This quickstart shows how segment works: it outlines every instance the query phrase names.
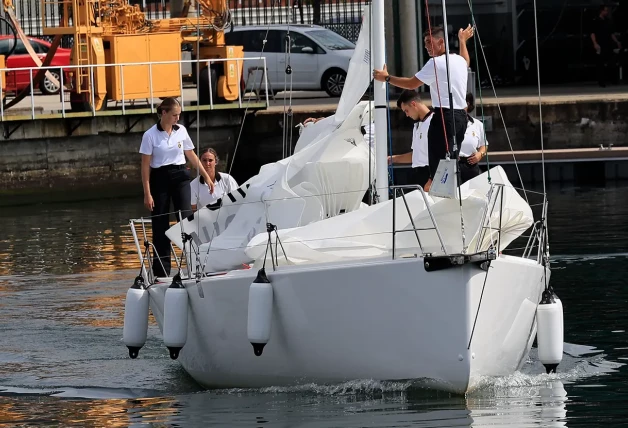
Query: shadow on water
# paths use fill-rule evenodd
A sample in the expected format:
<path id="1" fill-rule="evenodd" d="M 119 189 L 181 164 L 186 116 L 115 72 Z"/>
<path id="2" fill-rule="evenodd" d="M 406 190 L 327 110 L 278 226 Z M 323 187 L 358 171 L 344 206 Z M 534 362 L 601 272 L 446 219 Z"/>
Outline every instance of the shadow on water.
<path id="1" fill-rule="evenodd" d="M 169 359 L 154 319 L 150 322 L 148 340 L 138 360 L 130 360 L 121 340 L 124 295 L 139 267 L 127 220 L 146 214 L 139 199 L 73 204 L 45 205 L 16 209 L 3 209 L 0 216 L 3 225 L 0 246 L 0 426 L 32 425 L 87 426 L 256 426 L 291 427 L 426 426 L 620 426 L 628 416 L 628 381 L 623 364 L 628 359 L 624 308 L 628 295 L 624 280 L 628 275 L 628 205 L 622 201 L 628 186 L 604 188 L 549 188 L 550 236 L 552 259 L 552 282 L 562 300 L 565 310 L 565 356 L 557 375 L 545 375 L 534 350 L 521 371 L 505 378 L 485 379 L 476 390 L 464 397 L 419 389 L 410 382 L 382 382 L 358 380 L 336 385 L 304 385 L 287 388 L 239 389 L 204 391 L 175 362 Z"/>

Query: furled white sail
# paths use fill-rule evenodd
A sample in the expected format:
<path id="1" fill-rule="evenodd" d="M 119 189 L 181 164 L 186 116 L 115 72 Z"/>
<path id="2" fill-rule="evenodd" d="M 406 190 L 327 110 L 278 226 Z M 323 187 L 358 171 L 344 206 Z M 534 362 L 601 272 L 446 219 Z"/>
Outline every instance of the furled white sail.
<path id="1" fill-rule="evenodd" d="M 373 67 L 371 59 L 371 48 L 373 44 L 372 34 L 370 30 L 370 14 L 368 7 L 364 7 L 361 30 L 356 45 L 354 52 L 350 60 L 347 76 L 343 90 L 334 118 L 336 124 L 340 123 L 347 117 L 354 107 L 361 99 L 368 88 L 372 78 L 372 73 Z"/>

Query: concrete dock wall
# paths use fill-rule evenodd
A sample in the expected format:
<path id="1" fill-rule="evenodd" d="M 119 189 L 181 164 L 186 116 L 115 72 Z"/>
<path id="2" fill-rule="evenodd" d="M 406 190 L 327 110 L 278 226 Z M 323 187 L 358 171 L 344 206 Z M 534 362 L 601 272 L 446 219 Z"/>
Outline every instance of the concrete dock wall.
<path id="1" fill-rule="evenodd" d="M 53 119 L 4 123 L 4 139 L 0 140 L 0 205 L 11 205 L 41 200 L 63 200 L 134 194 L 141 194 L 139 149 L 142 133 L 156 122 L 154 114 L 135 117 L 104 116 L 75 119 Z M 599 100 L 548 101 L 543 104 L 543 129 L 545 149 L 595 148 L 601 145 L 628 146 L 628 100 Z M 235 158 L 233 174 L 240 183 L 255 174 L 261 165 L 281 159 L 284 118 L 283 108 L 276 107 L 248 114 Z M 200 112 L 200 140 L 196 131 L 196 112 L 184 112 L 181 123 L 187 126 L 192 139 L 202 147 L 211 146 L 217 150 L 225 166 L 233 158 L 243 113 L 237 110 Z M 513 101 L 500 105 L 513 150 L 540 150 L 540 133 L 538 105 L 532 101 Z M 510 151 L 510 146 L 502 122 L 498 106 L 494 103 L 487 103 L 484 108 L 491 152 Z M 397 108 L 391 110 L 391 124 L 394 153 L 401 153 L 410 150 L 412 122 Z M 294 106 L 292 126 L 308 118 L 332 115 L 335 106 Z M 613 178 L 623 178 L 623 168 L 612 167 L 599 170 L 621 171 Z M 572 176 L 571 172 L 563 174 L 549 174 L 549 178 Z M 298 129 L 293 129 L 293 146 L 298 136 Z M 475 115 L 482 116 L 482 111 L 478 108 Z"/>

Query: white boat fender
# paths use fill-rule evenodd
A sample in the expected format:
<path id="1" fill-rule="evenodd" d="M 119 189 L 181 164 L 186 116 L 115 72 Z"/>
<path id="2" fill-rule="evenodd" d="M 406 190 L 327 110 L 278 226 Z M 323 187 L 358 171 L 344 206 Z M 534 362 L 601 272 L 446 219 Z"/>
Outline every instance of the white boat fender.
<path id="1" fill-rule="evenodd" d="M 149 294 L 145 286 L 144 280 L 142 276 L 137 276 L 133 284 L 127 292 L 125 304 L 125 309 L 123 333 L 123 341 L 129 351 L 129 356 L 133 359 L 137 358 L 140 349 L 144 346 L 147 336 L 149 312 Z"/>
<path id="2" fill-rule="evenodd" d="M 249 292 L 247 330 L 248 338 L 253 347 L 255 356 L 261 356 L 265 345 L 270 341 L 273 303 L 273 290 L 271 282 L 267 277 L 263 267 L 258 272 L 256 279 L 250 284 Z"/>
<path id="3" fill-rule="evenodd" d="M 543 292 L 541 301 L 537 308 L 537 342 L 539 359 L 546 369 L 546 373 L 556 373 L 556 369 L 562 360 L 563 352 L 564 329 L 563 322 L 563 310 L 562 303 L 551 287 Z"/>
<path id="4" fill-rule="evenodd" d="M 179 274 L 176 273 L 170 286 L 165 292 L 163 334 L 164 344 L 169 350 L 171 359 L 176 360 L 180 351 L 184 346 L 187 340 L 188 320 L 188 294 L 186 289 L 183 285 Z"/>

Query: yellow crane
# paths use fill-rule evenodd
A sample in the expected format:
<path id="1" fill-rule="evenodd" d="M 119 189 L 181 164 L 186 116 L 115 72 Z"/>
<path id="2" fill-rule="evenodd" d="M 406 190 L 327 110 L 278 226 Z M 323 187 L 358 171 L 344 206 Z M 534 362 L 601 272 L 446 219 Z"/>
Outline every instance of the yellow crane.
<path id="1" fill-rule="evenodd" d="M 105 107 L 108 100 L 118 101 L 175 96 L 179 96 L 182 92 L 180 63 L 163 64 L 158 62 L 181 61 L 181 44 L 193 42 L 195 56 L 201 60 L 222 59 L 228 60 L 214 63 L 210 67 L 204 62 L 197 82 L 212 85 L 214 100 L 234 101 L 238 98 L 244 58 L 242 46 L 225 46 L 224 31 L 230 23 L 230 13 L 226 0 L 197 0 L 198 16 L 153 20 L 149 20 L 137 5 L 130 5 L 127 0 L 41 0 L 43 35 L 54 35 L 56 39 L 68 34 L 74 37 L 70 64 L 78 67 L 73 69 L 71 82 L 64 82 L 64 86 L 71 87 L 70 100 L 74 111 L 100 110 Z M 43 64 L 33 50 L 15 18 L 12 0 L 3 0 L 5 9 L 14 22 L 20 37 L 38 66 Z M 107 64 L 141 63 L 141 65 L 111 66 Z M 184 5 L 186 15 L 190 4 L 188 0 Z"/>

